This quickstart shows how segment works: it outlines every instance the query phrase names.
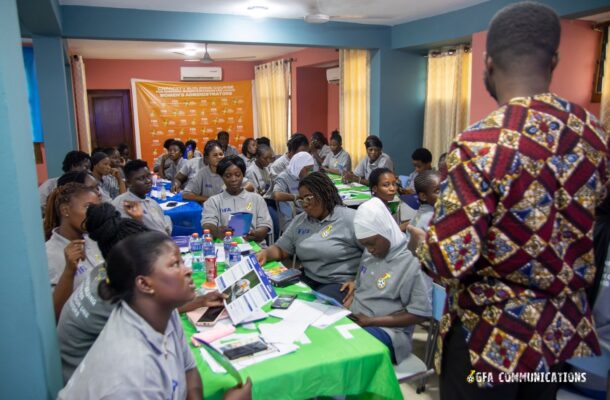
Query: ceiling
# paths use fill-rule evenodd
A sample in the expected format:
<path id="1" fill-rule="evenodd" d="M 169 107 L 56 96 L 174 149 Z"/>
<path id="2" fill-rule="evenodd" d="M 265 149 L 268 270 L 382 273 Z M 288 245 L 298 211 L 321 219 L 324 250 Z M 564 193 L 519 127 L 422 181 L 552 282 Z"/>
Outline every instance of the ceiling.
<path id="1" fill-rule="evenodd" d="M 172 60 L 182 60 L 202 57 L 204 52 L 204 43 L 174 42 L 130 41 L 91 40 L 85 39 L 68 39 L 68 47 L 71 55 L 78 54 L 85 58 L 106 59 L 150 59 L 159 60 L 163 59 Z M 280 56 L 303 49 L 302 47 L 271 46 L 249 45 L 219 44 L 208 44 L 208 51 L 212 58 L 219 59 L 238 57 L 253 57 L 234 61 L 251 61 L 262 60 Z M 197 49 L 196 54 L 187 56 L 173 53 L 177 51 L 182 51 L 186 49 Z"/>
<path id="2" fill-rule="evenodd" d="M 589 16 L 587 16 L 580 19 L 585 20 L 591 21 L 596 23 L 600 23 L 608 21 L 610 21 L 610 11 L 609 11 L 607 12 L 606 12 Z"/>
<path id="3" fill-rule="evenodd" d="M 345 21 L 368 24 L 394 25 L 449 12 L 486 2 L 487 0 L 342 0 L 181 0 L 177 1 L 159 0 L 59 0 L 59 5 L 74 5 L 152 10 L 240 15 L 250 15 L 249 6 L 258 5 L 267 7 L 266 16 L 273 18 L 302 19 L 305 15 L 316 11 L 333 16 L 346 16 L 352 18 L 332 18 L 337 21 Z"/>

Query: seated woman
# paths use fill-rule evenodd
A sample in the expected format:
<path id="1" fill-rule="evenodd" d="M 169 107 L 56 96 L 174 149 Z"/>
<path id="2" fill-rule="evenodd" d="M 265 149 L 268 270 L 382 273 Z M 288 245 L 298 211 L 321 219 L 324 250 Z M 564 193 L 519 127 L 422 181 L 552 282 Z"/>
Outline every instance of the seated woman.
<path id="1" fill-rule="evenodd" d="M 88 237 L 85 231 L 84 224 L 86 210 L 91 205 L 98 204 L 100 200 L 97 190 L 78 183 L 69 183 L 53 191 L 49 199 L 49 206 L 46 211 L 45 220 L 45 228 L 52 229 L 50 238 L 45 243 L 48 265 L 49 278 L 53 291 L 53 301 L 56 318 L 58 319 L 63 306 L 75 288 L 77 288 L 83 280 L 87 272 L 103 262 L 103 259 L 96 243 Z"/>
<path id="2" fill-rule="evenodd" d="M 322 132 L 317 131 L 312 134 L 309 151 L 314 158 L 318 166 L 321 166 L 325 159 L 331 152 L 331 151 L 328 145 L 328 140 Z"/>
<path id="3" fill-rule="evenodd" d="M 377 136 L 372 135 L 367 137 L 364 144 L 368 155 L 358 164 L 353 173 L 349 172 L 344 175 L 344 183 L 357 182 L 368 186 L 368 179 L 371 172 L 378 168 L 385 167 L 393 171 L 393 163 L 390 157 L 385 153 L 383 153 L 383 145 L 381 141 Z"/>
<path id="4" fill-rule="evenodd" d="M 252 138 L 247 138 L 244 142 L 241 149 L 242 153 L 240 156 L 245 162 L 247 168 L 255 162 L 256 152 L 257 148 L 257 144 L 256 140 Z"/>
<path id="5" fill-rule="evenodd" d="M 279 210 L 287 221 L 292 219 L 292 208 L 285 202 L 294 202 L 297 198 L 299 191 L 299 180 L 308 175 L 313 170 L 315 161 L 309 153 L 305 152 L 299 152 L 291 158 L 287 169 L 278 176 L 275 180 L 272 191 L 271 198 L 279 203 Z M 303 210 L 297 205 L 297 214 Z"/>
<path id="6" fill-rule="evenodd" d="M 168 153 L 163 155 L 160 163 L 159 170 L 159 177 L 162 179 L 166 179 L 172 181 L 183 165 L 187 161 L 181 156 L 183 156 L 185 149 L 184 143 L 178 140 L 173 140 L 168 148 Z M 165 162 L 169 159 L 169 163 Z"/>
<path id="7" fill-rule="evenodd" d="M 199 171 L 205 164 L 203 155 L 199 157 L 194 157 L 185 161 L 182 165 L 180 169 L 174 178 L 173 183 L 171 190 L 174 192 L 180 192 L 190 180 L 193 180 Z"/>
<path id="8" fill-rule="evenodd" d="M 208 198 L 223 191 L 223 181 L 221 176 L 217 174 L 217 166 L 221 159 L 225 157 L 220 143 L 215 140 L 209 140 L 204 147 L 204 163 L 199 170 L 193 179 L 189 179 L 183 193 L 183 199 L 197 201 L 201 203 L 205 202 Z"/>
<path id="9" fill-rule="evenodd" d="M 92 174 L 98 180 L 102 201 L 109 202 L 120 194 L 126 192 L 126 187 L 119 170 L 111 167 L 111 161 L 108 155 L 102 152 L 96 152 L 91 156 Z"/>
<path id="10" fill-rule="evenodd" d="M 78 172 L 83 171 L 89 171 L 91 166 L 91 161 L 90 157 L 87 153 L 80 151 L 70 151 L 65 155 L 62 166 L 62 170 L 66 173 L 74 171 Z M 50 178 L 39 186 L 38 191 L 39 189 L 40 202 L 43 215 L 44 213 L 47 203 L 47 199 L 50 194 L 57 186 L 58 178 Z"/>
<path id="11" fill-rule="evenodd" d="M 268 261 L 285 259 L 295 254 L 302 263 L 304 270 L 304 281 L 314 289 L 341 301 L 347 294 L 348 282 L 354 279 L 363 252 L 355 237 L 353 225 L 355 210 L 343 206 L 341 199 L 336 188 L 328 176 L 320 172 L 315 172 L 304 177 L 299 184 L 297 202 L 302 206 L 304 213 L 298 215 L 275 244 L 256 254 L 261 265 Z"/>
<path id="12" fill-rule="evenodd" d="M 373 198 L 359 206 L 354 219 L 354 228 L 356 237 L 365 250 L 360 261 L 352 300 L 349 306 L 353 314 L 350 318 L 382 342 L 389 348 L 393 362 L 399 363 L 408 357 L 411 352 L 411 342 L 415 324 L 425 321 L 432 314 L 431 293 L 431 281 L 422 271 L 418 260 L 407 248 L 406 239 L 391 216 L 385 204 L 378 198 Z"/>
<path id="13" fill-rule="evenodd" d="M 129 190 L 115 198 L 112 203 L 115 208 L 126 218 L 130 216 L 130 211 L 137 207 L 141 208 L 141 221 L 147 228 L 165 233 L 170 235 L 172 230 L 172 224 L 170 218 L 164 215 L 163 211 L 158 203 L 154 200 L 146 197 L 152 187 L 152 175 L 146 162 L 142 160 L 132 160 L 126 164 L 124 170 Z"/>
<path id="14" fill-rule="evenodd" d="M 178 248 L 168 236 L 159 232 L 146 232 L 130 236 L 114 246 L 107 257 L 107 278 L 101 282 L 99 290 L 103 298 L 117 303 L 101 333 L 64 388 L 59 392 L 58 399 L 77 399 L 81 400 L 106 398 L 127 399 L 201 399 L 203 391 L 200 375 L 189 347 L 176 309 L 196 296 L 190 269 L 185 267 Z M 232 389 L 232 395 L 251 396 L 251 383 L 249 379 L 243 387 Z"/>
<path id="15" fill-rule="evenodd" d="M 340 135 L 337 131 L 334 131 L 331 136 L 330 143 L 330 152 L 326 157 L 322 163 L 322 169 L 330 173 L 341 175 L 348 171 L 352 171 L 352 165 L 351 156 L 342 147 L 342 139 Z"/>
<path id="16" fill-rule="evenodd" d="M 228 156 L 221 160 L 217 169 L 218 174 L 222 176 L 226 189 L 222 192 L 209 198 L 204 204 L 201 223 L 204 230 L 208 228 L 215 238 L 223 238 L 226 231 L 231 230 L 228 226 L 230 215 L 237 212 L 247 212 L 253 214 L 251 229 L 244 239 L 251 241 L 262 242 L 273 227 L 271 218 L 264 200 L 259 194 L 246 191 L 243 187 L 243 180 L 246 168 L 243 159 L 238 156 Z"/>
<path id="17" fill-rule="evenodd" d="M 288 141 L 287 144 L 287 153 L 283 154 L 272 163 L 269 168 L 271 177 L 275 178 L 287 169 L 289 163 L 291 158 L 296 154 L 300 152 L 308 151 L 309 147 L 309 141 L 306 136 L 300 133 L 294 133 Z"/>
<path id="18" fill-rule="evenodd" d="M 247 168 L 246 177 L 254 186 L 256 192 L 264 198 L 268 208 L 269 213 L 273 222 L 273 236 L 275 241 L 279 236 L 280 226 L 276 208 L 275 201 L 270 198 L 273 183 L 269 169 L 269 165 L 273 162 L 273 151 L 267 144 L 258 144 L 257 147 L 255 162 Z"/>
<path id="19" fill-rule="evenodd" d="M 373 196 L 379 198 L 388 208 L 390 212 L 402 231 L 406 231 L 409 222 L 402 222 L 400 216 L 400 208 L 398 202 L 392 203 L 396 198 L 398 191 L 398 187 L 397 178 L 393 171 L 387 168 L 377 168 L 371 172 L 368 181 L 368 185 Z"/>
<path id="20" fill-rule="evenodd" d="M 58 323 L 57 330 L 64 382 L 68 381 L 101 332 L 114 308 L 114 304 L 101 298 L 99 291 L 100 283 L 106 280 L 106 267 L 104 263 L 90 270 L 82 283 L 71 295 L 61 313 Z M 108 257 L 110 250 L 120 241 L 135 234 L 150 231 L 142 223 L 138 222 L 138 215 L 130 214 L 132 218 L 122 218 L 112 205 L 107 203 L 92 206 L 87 209 L 86 227 L 91 239 L 96 241 L 104 258 Z M 213 307 L 222 305 L 222 297 L 219 292 L 211 292 L 203 296 L 198 297 L 193 303 L 189 309 L 205 306 Z"/>

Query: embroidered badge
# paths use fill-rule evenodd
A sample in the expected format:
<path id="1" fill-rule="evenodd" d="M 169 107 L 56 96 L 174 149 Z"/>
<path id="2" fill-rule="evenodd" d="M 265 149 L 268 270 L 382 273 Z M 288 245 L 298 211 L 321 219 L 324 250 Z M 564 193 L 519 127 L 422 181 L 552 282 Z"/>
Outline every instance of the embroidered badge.
<path id="1" fill-rule="evenodd" d="M 251 209 L 252 211 L 252 206 L 253 208 L 252 202 L 248 202 L 247 207 L 246 205 L 246 210 L 250 211 Z"/>
<path id="2" fill-rule="evenodd" d="M 387 283 L 391 276 L 389 273 L 385 273 L 384 275 L 380 277 L 377 281 L 377 288 L 380 290 L 384 289 L 386 287 Z"/>
<path id="3" fill-rule="evenodd" d="M 362 265 L 360 269 L 360 273 L 363 274 L 365 274 L 367 270 L 367 267 L 364 265 Z"/>
<path id="4" fill-rule="evenodd" d="M 332 231 L 332 225 L 333 224 L 329 225 L 324 229 L 321 232 L 321 237 L 326 239 L 330 234 Z"/>

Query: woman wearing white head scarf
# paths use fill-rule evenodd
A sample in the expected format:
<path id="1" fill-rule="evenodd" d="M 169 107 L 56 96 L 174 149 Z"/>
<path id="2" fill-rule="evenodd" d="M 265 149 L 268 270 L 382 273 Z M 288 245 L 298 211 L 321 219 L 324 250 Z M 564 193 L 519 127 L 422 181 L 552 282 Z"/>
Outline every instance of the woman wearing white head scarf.
<path id="1" fill-rule="evenodd" d="M 294 202 L 298 195 L 299 180 L 303 178 L 313 170 L 314 164 L 314 159 L 308 152 L 299 152 L 292 157 L 286 170 L 281 173 L 276 179 L 272 191 L 272 199 L 279 202 L 280 211 L 284 217 L 285 221 L 292 220 L 292 210 L 290 206 L 284 202 Z M 297 214 L 303 211 L 300 207 L 296 207 Z"/>
<path id="2" fill-rule="evenodd" d="M 431 287 L 428 277 L 422 272 L 419 262 L 407 248 L 406 240 L 384 203 L 379 198 L 373 198 L 359 206 L 354 219 L 354 231 L 359 243 L 365 248 L 356 280 L 356 287 L 350 308 L 353 314 L 351 318 L 375 337 L 389 347 L 393 362 L 399 363 L 411 353 L 411 340 L 415 324 L 423 321 L 430 316 L 432 311 L 431 298 Z"/>

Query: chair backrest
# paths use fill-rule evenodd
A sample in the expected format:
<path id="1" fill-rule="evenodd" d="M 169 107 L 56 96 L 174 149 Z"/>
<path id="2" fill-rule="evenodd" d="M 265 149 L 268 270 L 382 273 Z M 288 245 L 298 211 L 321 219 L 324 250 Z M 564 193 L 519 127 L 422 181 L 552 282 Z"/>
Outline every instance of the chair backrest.
<path id="1" fill-rule="evenodd" d="M 432 311 L 433 317 L 436 321 L 440 321 L 444 311 L 444 307 L 446 299 L 446 292 L 445 288 L 440 285 L 436 283 L 433 283 L 432 298 Z"/>
<path id="2" fill-rule="evenodd" d="M 408 183 L 409 177 L 405 175 L 399 175 L 398 178 L 400 180 L 402 188 L 406 188 Z"/>

